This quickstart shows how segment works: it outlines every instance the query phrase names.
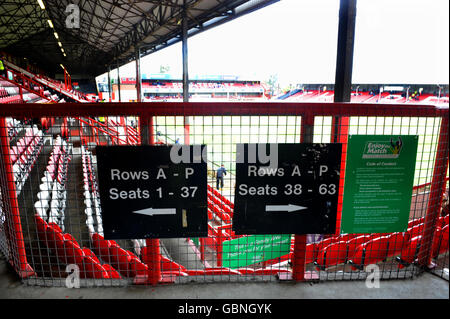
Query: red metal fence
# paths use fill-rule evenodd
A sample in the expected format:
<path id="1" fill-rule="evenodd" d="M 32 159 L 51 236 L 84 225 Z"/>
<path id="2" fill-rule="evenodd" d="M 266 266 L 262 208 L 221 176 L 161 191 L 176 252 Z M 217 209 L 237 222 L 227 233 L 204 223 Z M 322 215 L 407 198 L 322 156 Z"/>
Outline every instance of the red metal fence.
<path id="1" fill-rule="evenodd" d="M 448 188 L 448 109 L 417 105 L 289 103 L 101 103 L 97 104 L 65 104 L 53 105 L 17 104 L 12 108 L 0 104 L 1 178 L 0 249 L 26 283 L 46 285 L 66 285 L 71 273 L 70 266 L 76 266 L 82 285 L 151 284 L 162 282 L 261 280 L 338 280 L 367 278 L 367 265 L 377 264 L 383 279 L 412 277 L 426 269 L 431 269 L 440 276 L 448 278 L 448 207 L 443 209 L 443 197 Z M 98 187 L 96 145 L 138 145 L 142 142 L 149 144 L 206 144 L 208 148 L 208 236 L 199 238 L 169 238 L 161 239 L 105 240 L 103 236 L 102 211 Z M 341 163 L 337 228 L 335 235 L 236 235 L 232 229 L 234 205 L 236 143 L 343 143 Z M 340 229 L 346 161 L 348 135 L 370 135 L 408 134 L 419 136 L 412 202 L 407 232 L 375 234 L 341 234 Z M 223 189 L 217 191 L 214 173 L 222 163 L 228 170 Z"/>

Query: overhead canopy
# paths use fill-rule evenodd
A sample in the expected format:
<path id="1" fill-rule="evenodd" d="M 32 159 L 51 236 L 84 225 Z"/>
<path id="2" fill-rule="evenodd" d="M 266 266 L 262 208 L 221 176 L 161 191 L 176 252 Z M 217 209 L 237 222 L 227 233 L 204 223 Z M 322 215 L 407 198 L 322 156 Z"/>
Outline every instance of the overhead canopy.
<path id="1" fill-rule="evenodd" d="M 45 9 L 41 8 L 38 0 L 15 0 L 13 1 L 3 1 L 0 7 L 0 49 L 18 57 L 25 57 L 37 63 L 39 67 L 50 72 L 60 72 L 60 64 L 64 65 L 70 73 L 92 77 L 107 71 L 109 64 L 113 68 L 134 60 L 137 48 L 139 48 L 142 56 L 156 51 L 181 40 L 181 22 L 185 8 L 188 21 L 189 36 L 205 30 L 272 3 L 279 0 L 157 0 L 153 1 L 127 0 L 42 0 Z"/>

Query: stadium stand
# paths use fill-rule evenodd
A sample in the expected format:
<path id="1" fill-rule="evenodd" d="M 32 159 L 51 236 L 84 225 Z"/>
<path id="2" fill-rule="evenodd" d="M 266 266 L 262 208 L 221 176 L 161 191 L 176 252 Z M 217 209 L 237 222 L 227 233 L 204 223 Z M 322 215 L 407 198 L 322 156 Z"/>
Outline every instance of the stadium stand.
<path id="1" fill-rule="evenodd" d="M 85 103 L 92 102 L 85 94 L 67 86 L 60 82 L 43 75 L 35 74 L 30 71 L 25 70 L 9 61 L 5 61 L 5 66 L 7 66 L 7 70 L 12 76 L 16 86 L 20 86 L 23 84 L 28 84 L 27 90 L 32 90 L 32 88 L 44 88 L 37 91 L 35 90 L 31 93 L 26 93 L 31 95 L 23 99 L 26 101 L 35 102 L 40 96 L 44 101 L 48 99 L 49 92 L 44 95 L 44 90 L 48 92 L 51 91 L 58 93 L 60 95 L 80 103 Z M 51 99 L 54 100 L 61 100 L 63 99 L 58 97 L 58 99 Z"/>
<path id="2" fill-rule="evenodd" d="M 305 269 L 321 274 L 348 272 L 361 274 L 369 264 L 379 264 L 395 270 L 403 268 L 412 269 L 418 262 L 421 248 L 431 242 L 432 259 L 448 258 L 448 213 L 438 218 L 437 228 L 430 227 L 429 214 L 413 211 L 406 231 L 391 233 L 320 235 L 310 237 L 287 234 L 286 247 L 276 251 L 278 257 L 264 255 L 260 258 L 244 257 L 245 266 L 226 266 L 224 251 L 239 240 L 248 244 L 254 235 L 237 235 L 233 230 L 234 200 L 233 185 L 229 185 L 229 193 L 218 191 L 208 184 L 205 202 L 202 207 L 207 215 L 207 236 L 198 238 L 183 238 L 171 247 L 169 240 L 151 238 L 114 240 L 105 239 L 97 176 L 96 145 L 140 145 L 142 140 L 156 137 L 156 145 L 170 145 L 179 142 L 179 137 L 199 137 L 205 144 L 214 145 L 229 156 L 228 164 L 234 154 L 232 149 L 236 143 L 269 140 L 272 136 L 292 137 L 293 143 L 303 142 L 311 127 L 314 132 L 315 103 L 326 109 L 334 98 L 334 91 L 327 85 L 298 86 L 270 99 L 274 104 L 255 103 L 257 108 L 237 103 L 235 109 L 226 109 L 222 103 L 206 103 L 197 109 L 190 109 L 190 102 L 177 105 L 109 104 L 105 112 L 118 111 L 110 117 L 95 113 L 103 107 L 99 104 L 82 106 L 72 103 L 53 108 L 58 114 L 46 113 L 49 108 L 33 105 L 38 103 L 93 102 L 96 98 L 74 89 L 64 66 L 64 83 L 40 72 L 38 67 L 29 67 L 6 60 L 6 77 L 0 77 L 0 104 L 20 104 L 13 109 L 27 110 L 40 115 L 32 119 L 25 118 L 30 114 L 17 113 L 21 120 L 9 118 L 2 127 L 2 164 L 6 171 L 10 159 L 14 180 L 7 185 L 8 174 L 2 174 L 2 190 L 11 191 L 1 197 L 6 207 L 0 207 L 0 230 L 12 231 L 3 222 L 8 218 L 13 218 L 14 227 L 23 221 L 24 231 L 15 229 L 19 235 L 11 247 L 22 245 L 16 259 L 27 257 L 38 279 L 66 278 L 66 266 L 75 265 L 81 270 L 81 278 L 126 280 L 149 283 L 149 273 L 161 274 L 161 281 L 180 279 L 191 276 L 220 276 L 229 280 L 236 277 L 289 275 L 294 278 L 294 269 L 304 277 Z M 177 17 L 159 16 L 157 24 L 163 28 L 154 31 L 165 43 L 145 43 L 135 40 L 151 38 L 137 33 L 146 29 L 129 22 L 134 18 L 127 15 L 135 8 L 131 2 L 120 5 L 112 4 L 106 19 L 81 19 L 81 30 L 74 32 L 87 37 L 79 40 L 70 29 L 65 31 L 75 43 L 70 59 L 57 47 L 58 61 L 71 62 L 72 68 L 91 77 L 141 56 L 141 49 L 160 48 L 180 40 L 179 34 L 168 42 Z M 442 112 L 442 105 L 448 106 L 448 93 L 427 86 L 424 90 L 404 86 L 399 90 L 382 90 L 380 85 L 367 85 L 351 94 L 351 100 L 364 110 L 359 113 L 356 107 L 338 104 L 340 110 L 350 110 L 353 116 L 369 117 L 367 109 L 386 110 L 374 116 L 402 118 L 406 109 L 410 118 L 424 116 L 428 120 L 448 124 L 448 113 Z M 189 89 L 191 101 L 221 102 L 225 100 L 261 102 L 268 100 L 267 85 L 256 81 L 212 77 L 208 79 L 190 79 Z M 200 1 L 194 1 L 188 16 L 196 26 L 207 26 L 205 22 L 247 13 L 272 1 Z M 143 78 L 141 94 L 145 101 L 182 101 L 183 81 L 169 78 Z M 127 102 L 137 100 L 136 80 L 131 77 L 100 83 L 98 92 L 101 99 L 117 101 L 119 85 L 122 93 L 133 93 L 136 98 L 124 97 Z M 188 12 L 176 11 L 166 0 L 153 3 L 139 2 L 140 6 L 159 12 L 183 14 Z M 347 138 L 346 127 L 342 122 L 334 122 L 327 127 L 338 140 Z M 92 38 L 90 28 L 100 28 L 99 22 L 108 27 L 101 30 L 110 36 Z M 160 125 L 176 132 L 170 136 L 152 125 L 162 117 L 165 123 Z M 302 109 L 302 103 L 292 103 L 293 107 L 281 108 L 276 102 L 305 102 L 309 109 Z M 431 133 L 436 149 L 446 143 L 434 141 L 449 133 Z M 344 112 L 338 113 L 330 107 L 326 116 L 336 118 L 349 116 Z M 25 279 L 30 273 L 11 258 L 20 275 Z M 142 119 L 143 114 L 150 114 L 144 123 L 130 123 L 130 117 Z M 124 13 L 121 19 L 112 19 L 111 14 L 120 7 Z M 189 126 L 189 119 L 196 117 L 198 111 L 202 124 Z M 425 105 L 422 113 L 410 111 L 416 107 L 407 104 Z M 219 130 L 231 132 L 229 141 L 219 134 Z M 244 122 L 258 119 L 258 124 L 245 127 Z M 446 186 L 443 174 L 432 172 Z M 148 14 L 138 19 L 151 25 Z M 106 96 L 106 90 L 112 83 L 113 89 L 111 96 Z M 377 107 L 364 107 L 363 103 L 378 103 Z M 214 171 L 215 163 L 208 161 L 208 170 Z M 260 243 L 253 245 L 253 252 L 264 246 Z M 54 28 L 50 19 L 42 22 L 49 25 L 53 32 Z M 15 39 L 20 43 L 24 39 L 33 40 L 34 36 Z M 432 240 L 428 240 L 426 232 L 432 229 Z M 82 52 L 83 59 L 72 58 Z M 111 29 L 114 20 L 122 20 Z M 286 108 L 295 111 L 283 115 Z M 84 116 L 71 117 L 79 111 Z M 53 8 L 62 9 L 56 1 Z M 268 132 L 258 132 L 263 126 Z M 217 113 L 205 111 L 227 110 Z M 261 124 L 265 119 L 270 125 Z M 52 60 L 46 56 L 42 61 Z M 222 125 L 229 120 L 231 125 Z"/>

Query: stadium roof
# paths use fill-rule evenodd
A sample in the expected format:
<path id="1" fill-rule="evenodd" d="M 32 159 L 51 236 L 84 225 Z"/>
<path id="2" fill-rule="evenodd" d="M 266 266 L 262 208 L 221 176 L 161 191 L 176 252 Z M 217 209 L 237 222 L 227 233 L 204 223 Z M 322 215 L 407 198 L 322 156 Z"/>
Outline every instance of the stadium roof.
<path id="1" fill-rule="evenodd" d="M 151 1 L 127 0 L 15 0 L 13 1 L 1 1 L 0 12 L 0 50 L 18 57 L 25 57 L 37 63 L 40 68 L 57 73 L 61 71 L 60 64 L 64 65 L 71 74 L 84 74 L 90 77 L 105 72 L 109 64 L 115 67 L 134 60 L 137 46 L 141 51 L 141 56 L 149 54 L 181 40 L 182 28 L 181 22 L 185 7 L 188 20 L 188 35 L 190 36 L 275 2 L 279 0 L 157 0 Z"/>

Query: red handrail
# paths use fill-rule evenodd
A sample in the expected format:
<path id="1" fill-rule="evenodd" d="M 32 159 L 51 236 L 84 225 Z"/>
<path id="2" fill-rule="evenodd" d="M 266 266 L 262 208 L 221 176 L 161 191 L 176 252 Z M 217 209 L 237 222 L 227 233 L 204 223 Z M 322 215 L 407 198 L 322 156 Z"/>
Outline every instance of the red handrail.
<path id="1" fill-rule="evenodd" d="M 242 102 L 231 103 L 225 102 L 172 102 L 169 107 L 168 103 L 162 102 L 145 103 L 121 102 L 96 103 L 94 108 L 91 103 L 72 103 L 41 105 L 28 103 L 18 103 L 13 109 L 0 103 L 0 117 L 35 117 L 54 116 L 59 117 L 68 116 L 72 117 L 83 116 L 143 116 L 147 117 L 158 116 L 247 116 L 255 115 L 280 116 L 286 115 L 299 116 L 376 116 L 389 117 L 393 116 L 412 117 L 448 117 L 448 107 L 444 108 L 431 105 L 395 104 L 349 103 L 318 103 Z"/>

